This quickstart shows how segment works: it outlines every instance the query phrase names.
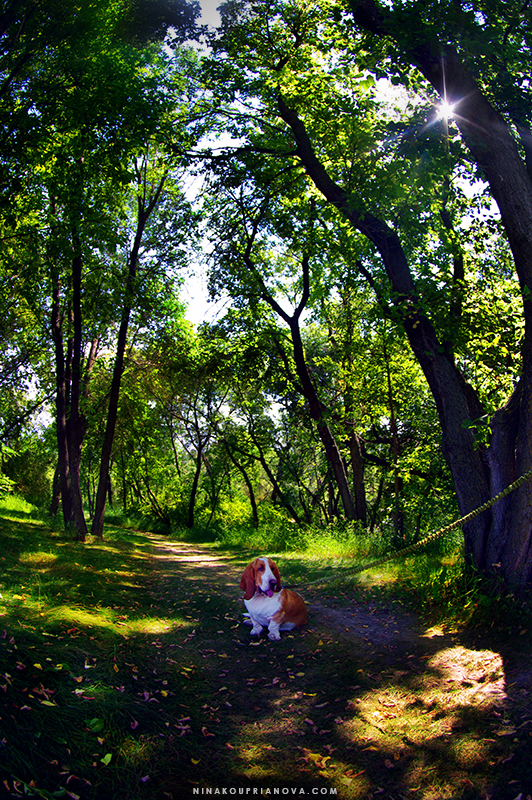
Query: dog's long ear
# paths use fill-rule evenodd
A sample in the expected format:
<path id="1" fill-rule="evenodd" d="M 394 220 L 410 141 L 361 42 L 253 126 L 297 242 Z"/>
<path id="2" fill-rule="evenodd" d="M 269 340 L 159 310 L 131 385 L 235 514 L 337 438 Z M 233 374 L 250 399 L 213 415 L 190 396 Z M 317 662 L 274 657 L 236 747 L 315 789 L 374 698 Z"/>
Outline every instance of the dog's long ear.
<path id="1" fill-rule="evenodd" d="M 244 598 L 246 600 L 250 600 L 253 596 L 255 592 L 255 576 L 254 572 L 253 563 L 247 566 L 241 578 L 240 583 L 240 588 L 245 591 Z"/>
<path id="2" fill-rule="evenodd" d="M 270 559 L 269 561 L 270 567 L 277 582 L 277 591 L 281 591 L 281 582 L 280 573 L 278 568 L 275 562 L 274 562 Z"/>

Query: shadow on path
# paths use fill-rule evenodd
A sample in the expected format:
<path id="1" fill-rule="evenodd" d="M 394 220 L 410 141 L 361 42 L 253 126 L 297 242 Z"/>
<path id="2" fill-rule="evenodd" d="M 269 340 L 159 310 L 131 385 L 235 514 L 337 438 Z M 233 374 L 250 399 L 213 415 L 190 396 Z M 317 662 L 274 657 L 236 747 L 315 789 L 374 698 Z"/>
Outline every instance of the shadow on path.
<path id="1" fill-rule="evenodd" d="M 222 554 L 196 544 L 172 543 L 160 537 L 149 536 L 154 550 L 152 596 L 170 612 L 188 612 L 195 629 L 176 645 L 200 673 L 209 702 L 202 704 L 202 719 L 191 718 L 191 727 L 204 731 L 197 743 L 197 769 L 188 769 L 178 779 L 169 775 L 165 791 L 173 797 L 188 797 L 207 789 L 267 787 L 271 796 L 283 787 L 309 796 L 328 793 L 346 800 L 376 796 L 384 798 L 481 798 L 485 800 L 527 800 L 532 797 L 532 712 L 530 704 L 531 673 L 526 648 L 501 647 L 492 641 L 430 628 L 396 602 L 356 602 L 350 594 L 299 590 L 310 604 L 307 627 L 282 636 L 281 643 L 271 643 L 265 636 L 254 640 L 241 622 L 244 609 L 238 582 L 246 561 L 240 556 Z M 191 697 L 184 697 L 184 708 L 192 708 Z"/>

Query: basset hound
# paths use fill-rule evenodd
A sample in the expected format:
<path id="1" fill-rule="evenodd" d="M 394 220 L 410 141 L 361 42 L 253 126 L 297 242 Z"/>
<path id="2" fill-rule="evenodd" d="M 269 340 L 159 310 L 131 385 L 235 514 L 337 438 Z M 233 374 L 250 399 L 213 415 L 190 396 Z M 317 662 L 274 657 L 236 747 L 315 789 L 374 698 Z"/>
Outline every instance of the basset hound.
<path id="1" fill-rule="evenodd" d="M 274 561 L 266 557 L 258 557 L 247 566 L 241 578 L 240 587 L 244 592 L 244 602 L 249 614 L 250 622 L 252 626 L 251 635 L 260 635 L 264 626 L 268 626 L 268 638 L 273 641 L 280 641 L 279 630 L 289 630 L 304 625 L 307 620 L 307 610 L 303 598 L 295 592 L 281 587 L 280 572 Z"/>

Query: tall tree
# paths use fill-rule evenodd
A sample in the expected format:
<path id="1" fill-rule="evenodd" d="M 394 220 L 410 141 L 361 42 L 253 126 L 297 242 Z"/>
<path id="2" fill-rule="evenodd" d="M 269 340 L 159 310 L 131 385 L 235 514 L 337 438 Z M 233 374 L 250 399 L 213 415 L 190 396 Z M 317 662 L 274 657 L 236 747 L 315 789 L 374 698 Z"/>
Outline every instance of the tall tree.
<path id="1" fill-rule="evenodd" d="M 518 4 L 496 3 L 474 9 L 464 4 L 394 3 L 385 7 L 371 1 L 352 2 L 353 18 L 347 6 L 316 1 L 310 5 L 295 1 L 266 4 L 229 3 L 222 8 L 223 27 L 218 49 L 231 55 L 239 101 L 230 114 L 244 141 L 239 154 L 252 150 L 296 175 L 300 170 L 331 207 L 330 224 L 341 231 L 347 223 L 352 232 L 353 256 L 359 256 L 361 270 L 377 294 L 385 313 L 400 321 L 433 394 L 442 427 L 444 452 L 454 480 L 460 512 L 467 514 L 532 466 L 530 395 L 532 389 L 530 272 L 532 191 L 524 147 L 514 134 L 528 142 L 525 123 L 530 116 L 524 90 L 514 91 L 511 99 L 520 103 L 518 128 L 492 65 L 502 57 L 505 70 L 522 87 L 528 68 L 528 17 L 521 27 Z M 478 436 L 478 426 L 486 413 L 485 400 L 467 377 L 458 357 L 459 335 L 467 339 L 463 316 L 449 339 L 449 311 L 460 313 L 459 294 L 464 289 L 457 250 L 450 247 L 449 190 L 452 186 L 455 212 L 466 207 L 457 177 L 474 180 L 471 159 L 485 178 L 499 207 L 524 299 L 525 330 L 522 375 L 514 393 L 490 419 L 491 435 L 487 444 Z M 483 572 L 501 574 L 509 585 L 524 586 L 532 580 L 532 489 L 528 483 L 501 503 L 464 527 L 467 557 Z M 411 104 L 386 115 L 387 101 L 375 99 L 375 77 L 383 77 L 411 92 Z M 453 108 L 453 118 L 469 151 L 469 156 L 449 132 L 448 106 L 439 114 L 433 89 Z M 428 233 L 437 241 L 444 243 L 450 268 L 443 277 Z M 494 34 L 487 60 L 484 56 L 486 22 Z M 422 264 L 435 263 L 433 276 Z"/>
<path id="2" fill-rule="evenodd" d="M 315 203 L 302 203 L 292 177 L 283 178 L 268 170 L 261 174 L 257 168 L 254 185 L 244 177 L 241 185 L 234 191 L 234 174 L 227 180 L 227 171 L 222 166 L 220 182 L 216 182 L 214 208 L 211 214 L 212 235 L 215 242 L 214 260 L 215 270 L 212 286 L 221 285 L 235 297 L 256 307 L 263 302 L 285 323 L 290 332 L 290 359 L 285 355 L 279 339 L 279 348 L 295 386 L 305 399 L 310 417 L 314 421 L 339 491 L 345 516 L 351 520 L 356 518 L 356 509 L 346 472 L 344 460 L 328 418 L 328 411 L 320 396 L 308 366 L 301 331 L 301 318 L 308 310 L 311 293 L 311 273 L 317 247 L 315 231 L 316 224 Z M 291 204 L 282 189 L 292 193 Z M 260 313 L 256 313 L 254 323 L 259 324 Z M 285 310 L 289 304 L 293 312 Z"/>
<path id="3" fill-rule="evenodd" d="M 97 346 L 114 322 L 113 292 L 114 270 L 121 259 L 118 254 L 127 238 L 128 217 L 127 186 L 132 181 L 136 160 L 156 129 L 173 122 L 170 111 L 180 90 L 171 70 L 187 72 L 187 58 L 177 51 L 175 60 L 157 44 L 172 24 L 176 43 L 192 33 L 199 6 L 178 1 L 172 10 L 167 3 L 95 3 L 72 7 L 44 2 L 14 3 L 4 18 L 5 34 L 0 60 L 4 96 L 0 117 L 3 134 L 1 168 L 8 167 L 0 212 L 10 236 L 15 265 L 24 260 L 30 239 L 34 255 L 31 269 L 25 266 L 25 281 L 32 284 L 41 324 L 48 313 L 55 352 L 57 434 L 64 521 L 74 526 L 77 538 L 85 538 L 86 526 L 82 505 L 80 482 L 81 451 L 87 422 L 82 409 Z M 16 269 L 5 265 L 5 273 L 20 285 Z"/>
<path id="4" fill-rule="evenodd" d="M 484 410 L 477 400 L 467 401 L 471 393 L 467 385 L 459 392 L 461 375 L 439 376 L 428 365 L 424 368 L 435 397 L 440 397 L 439 412 L 460 507 L 465 514 L 532 468 L 532 298 L 532 197 L 531 142 L 532 108 L 526 78 L 530 71 L 531 11 L 517 2 L 451 4 L 445 11 L 435 3 L 416 4 L 410 9 L 386 8 L 371 0 L 350 0 L 353 18 L 360 28 L 391 45 L 403 63 L 414 65 L 439 95 L 445 115 L 451 116 L 498 206 L 522 292 L 525 333 L 522 349 L 522 374 L 514 392 L 492 418 L 490 444 L 484 452 L 456 430 L 456 420 L 463 426 Z M 508 584 L 524 586 L 532 582 L 532 488 L 528 482 L 494 509 L 465 527 L 467 551 L 478 568 L 488 572 L 500 570 Z M 413 349 L 419 351 L 427 343 L 405 319 Z M 391 280 L 397 282 L 398 272 L 395 263 L 390 270 Z M 415 297 L 415 288 L 411 280 L 405 296 Z M 435 336 L 429 351 L 433 357 L 438 342 Z M 461 448 L 460 438 L 468 443 Z"/>
<path id="5" fill-rule="evenodd" d="M 103 538 L 103 530 L 106 500 L 108 492 L 109 472 L 117 416 L 121 382 L 131 313 L 137 293 L 137 275 L 142 254 L 143 240 L 148 222 L 160 199 L 167 176 L 165 172 L 155 178 L 152 187 L 149 182 L 153 175 L 148 178 L 149 156 L 147 152 L 139 163 L 135 165 L 138 181 L 137 205 L 136 223 L 130 248 L 127 258 L 127 272 L 125 281 L 123 301 L 118 332 L 113 373 L 110 389 L 106 424 L 100 460 L 99 475 L 91 532 L 99 538 Z"/>

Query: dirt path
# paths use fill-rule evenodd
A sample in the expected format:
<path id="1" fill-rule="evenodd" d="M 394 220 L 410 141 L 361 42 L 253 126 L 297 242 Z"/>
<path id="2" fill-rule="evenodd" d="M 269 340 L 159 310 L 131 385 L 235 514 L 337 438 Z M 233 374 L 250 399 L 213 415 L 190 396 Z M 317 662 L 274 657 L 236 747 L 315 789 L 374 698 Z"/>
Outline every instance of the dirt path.
<path id="1" fill-rule="evenodd" d="M 309 620 L 306 628 L 282 636 L 282 642 L 272 643 L 264 636 L 255 641 L 241 622 L 244 609 L 239 586 L 242 558 L 152 536 L 154 559 L 153 600 L 175 613 L 182 613 L 195 626 L 179 646 L 197 657 L 205 685 L 209 685 L 213 704 L 204 708 L 211 769 L 186 777 L 192 788 L 261 786 L 282 787 L 334 794 L 343 799 L 372 797 L 461 798 L 528 800 L 532 797 L 532 713 L 530 692 L 532 672 L 524 650 L 497 647 L 494 640 L 467 637 L 428 627 L 394 600 L 385 604 L 368 596 L 355 602 L 351 594 L 300 590 L 309 604 Z M 172 796 L 190 797 L 190 787 L 178 796 L 173 785 Z"/>

